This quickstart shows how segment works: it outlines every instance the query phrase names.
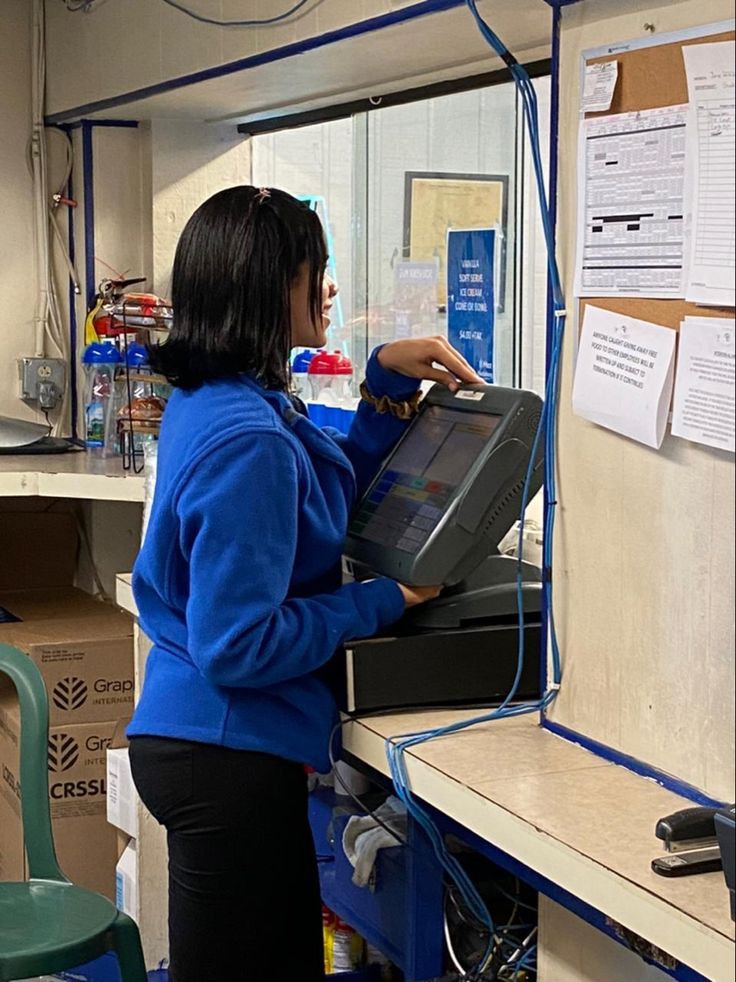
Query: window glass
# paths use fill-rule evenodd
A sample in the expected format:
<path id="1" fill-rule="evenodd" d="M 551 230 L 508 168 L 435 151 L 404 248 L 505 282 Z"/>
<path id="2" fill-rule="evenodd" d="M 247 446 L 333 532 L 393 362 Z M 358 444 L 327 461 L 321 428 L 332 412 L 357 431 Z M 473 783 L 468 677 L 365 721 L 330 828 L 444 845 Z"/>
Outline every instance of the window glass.
<path id="1" fill-rule="evenodd" d="M 327 231 L 333 274 L 341 287 L 327 344 L 352 358 L 355 384 L 360 382 L 369 350 L 393 338 L 447 333 L 447 230 L 491 227 L 495 232 L 494 296 L 494 382 L 543 390 L 545 337 L 546 262 L 535 188 L 514 84 L 504 84 L 382 109 L 347 119 L 253 137 L 253 184 L 276 186 L 308 199 L 320 214 Z M 549 79 L 535 80 L 539 100 L 542 148 L 547 148 Z"/>
<path id="2" fill-rule="evenodd" d="M 352 204 L 355 169 L 353 154 L 353 119 L 346 119 L 254 137 L 252 141 L 252 181 L 255 186 L 279 187 L 298 197 L 308 200 L 318 212 L 325 228 L 330 252 L 329 271 L 340 287 L 339 294 L 332 312 L 332 327 L 330 333 L 330 346 L 341 349 L 350 357 L 350 332 L 345 326 L 353 321 L 352 299 L 354 292 L 354 233 L 352 221 Z"/>

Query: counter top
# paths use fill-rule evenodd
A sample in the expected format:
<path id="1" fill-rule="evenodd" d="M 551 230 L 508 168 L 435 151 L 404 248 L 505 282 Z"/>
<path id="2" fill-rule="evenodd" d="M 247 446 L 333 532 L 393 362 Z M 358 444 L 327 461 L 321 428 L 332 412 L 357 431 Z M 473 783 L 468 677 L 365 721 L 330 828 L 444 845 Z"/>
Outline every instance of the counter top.
<path id="1" fill-rule="evenodd" d="M 651 872 L 650 862 L 663 851 L 653 832 L 658 818 L 693 803 L 540 727 L 536 715 L 487 723 L 413 748 L 406 754 L 407 770 L 416 795 L 463 826 L 714 982 L 732 982 L 736 976 L 734 957 L 734 923 L 730 920 L 728 895 L 722 872 L 667 880 Z M 477 713 L 437 711 L 369 718 L 345 724 L 343 743 L 346 751 L 386 775 L 385 739 L 393 736 L 436 728 Z"/>
<path id="2" fill-rule="evenodd" d="M 0 497 L 17 496 L 29 496 L 143 502 L 145 494 L 144 475 L 124 472 L 120 457 L 106 459 L 94 457 L 83 451 L 64 454 L 0 456 Z"/>

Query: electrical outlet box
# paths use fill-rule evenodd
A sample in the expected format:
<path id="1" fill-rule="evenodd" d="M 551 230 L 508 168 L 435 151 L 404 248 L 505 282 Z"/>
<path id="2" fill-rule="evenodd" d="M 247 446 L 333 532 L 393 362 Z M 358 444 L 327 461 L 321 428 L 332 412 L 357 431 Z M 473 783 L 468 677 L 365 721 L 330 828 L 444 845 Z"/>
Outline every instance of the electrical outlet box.
<path id="1" fill-rule="evenodd" d="M 47 410 L 53 409 L 60 400 L 64 391 L 66 375 L 66 367 L 63 359 L 31 357 L 19 359 L 19 365 L 21 389 L 21 399 L 27 402 L 38 403 L 41 408 Z"/>

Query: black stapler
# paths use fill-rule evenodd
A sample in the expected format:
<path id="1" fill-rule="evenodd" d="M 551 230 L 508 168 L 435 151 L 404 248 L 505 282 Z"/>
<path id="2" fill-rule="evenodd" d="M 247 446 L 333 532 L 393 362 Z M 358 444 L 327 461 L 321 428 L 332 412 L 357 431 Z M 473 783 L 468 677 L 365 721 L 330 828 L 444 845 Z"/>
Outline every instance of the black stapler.
<path id="1" fill-rule="evenodd" d="M 676 877 L 718 871 L 723 868 L 721 854 L 716 835 L 716 823 L 715 819 L 718 809 L 711 807 L 694 807 L 684 809 L 662 818 L 656 823 L 655 836 L 664 843 L 664 847 L 669 855 L 652 860 L 652 870 L 661 876 Z"/>

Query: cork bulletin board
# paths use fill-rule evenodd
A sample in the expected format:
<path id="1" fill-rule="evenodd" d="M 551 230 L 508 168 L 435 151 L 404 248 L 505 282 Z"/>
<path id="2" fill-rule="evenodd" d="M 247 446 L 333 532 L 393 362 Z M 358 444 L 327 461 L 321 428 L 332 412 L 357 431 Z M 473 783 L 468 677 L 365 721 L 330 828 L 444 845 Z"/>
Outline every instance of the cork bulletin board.
<path id="1" fill-rule="evenodd" d="M 688 102 L 687 80 L 682 52 L 683 46 L 734 40 L 736 33 L 732 31 L 709 33 L 705 26 L 702 35 L 672 42 L 639 47 L 613 46 L 605 53 L 586 59 L 586 65 L 616 60 L 618 64 L 618 78 L 611 107 L 607 112 L 585 114 L 586 118 L 653 109 L 684 104 Z M 677 330 L 685 316 L 734 317 L 734 308 L 702 306 L 679 299 L 651 299 L 640 297 L 587 297 L 580 300 L 578 325 L 582 325 L 585 306 L 590 304 L 609 311 L 637 318 Z"/>

